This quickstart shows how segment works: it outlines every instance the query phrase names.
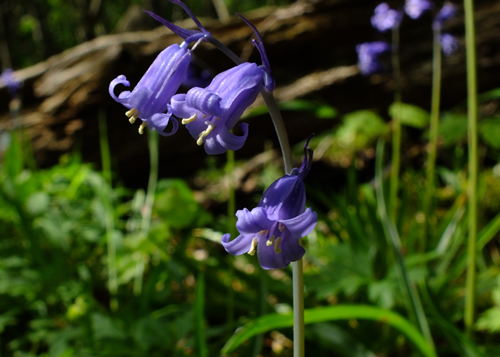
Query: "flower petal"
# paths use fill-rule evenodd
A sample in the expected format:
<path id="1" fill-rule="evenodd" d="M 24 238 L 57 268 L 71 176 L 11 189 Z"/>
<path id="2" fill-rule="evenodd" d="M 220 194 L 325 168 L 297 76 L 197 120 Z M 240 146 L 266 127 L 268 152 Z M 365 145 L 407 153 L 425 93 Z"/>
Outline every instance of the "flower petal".
<path id="1" fill-rule="evenodd" d="M 112 98 L 119 103 L 123 103 L 127 101 L 128 97 L 124 98 L 120 96 L 121 97 L 117 97 L 114 92 L 114 88 L 119 84 L 121 84 L 127 87 L 131 86 L 129 81 L 128 81 L 124 75 L 119 75 L 119 76 L 110 82 L 109 89 L 109 93 Z"/>
<path id="2" fill-rule="evenodd" d="M 266 216 L 265 210 L 259 207 L 257 207 L 250 211 L 245 208 L 236 212 L 236 215 L 238 219 L 236 226 L 239 232 L 243 234 L 250 233 L 254 234 L 264 230 L 269 230 L 274 222 L 270 221 Z"/>
<path id="3" fill-rule="evenodd" d="M 155 114 L 147 119 L 148 126 L 152 129 L 156 130 L 160 135 L 165 136 L 169 136 L 175 134 L 178 129 L 179 124 L 177 120 L 170 115 L 172 115 L 170 112 L 166 114 Z M 172 123 L 173 127 L 168 133 L 164 131 L 167 127 L 170 122 Z"/>
<path id="4" fill-rule="evenodd" d="M 220 105 L 222 98 L 215 93 L 210 90 L 197 87 L 194 87 L 188 91 L 185 98 L 186 104 L 191 107 L 195 108 L 199 110 L 205 114 L 211 115 L 216 117 L 220 117 L 222 113 L 221 105 Z"/>
<path id="5" fill-rule="evenodd" d="M 221 242 L 227 252 L 232 255 L 241 255 L 246 253 L 250 250 L 252 241 L 253 235 L 240 235 L 230 242 L 230 234 L 228 233 L 222 236 Z"/>
<path id="6" fill-rule="evenodd" d="M 304 248 L 299 244 L 299 238 L 293 237 L 286 229 L 283 233 L 281 247 L 283 254 L 287 261 L 291 261 L 292 262 L 300 260 L 306 252 Z"/>
<path id="7" fill-rule="evenodd" d="M 274 245 L 267 246 L 266 243 L 267 239 L 261 234 L 257 247 L 257 253 L 259 262 L 262 267 L 267 270 L 270 269 L 275 269 L 284 268 L 289 264 L 285 264 L 284 258 L 282 253 L 284 252 L 276 253 L 274 249 Z"/>
<path id="8" fill-rule="evenodd" d="M 308 208 L 304 213 L 298 216 L 291 219 L 279 221 L 283 223 L 290 232 L 294 238 L 301 238 L 307 236 L 314 228 L 317 222 L 317 213 Z"/>
<path id="9" fill-rule="evenodd" d="M 237 150 L 241 148 L 244 144 L 247 138 L 248 134 L 248 123 L 243 123 L 239 126 L 243 132 L 243 135 L 239 136 L 235 135 L 230 132 L 226 126 L 223 126 L 220 131 L 216 138 L 219 144 L 227 150 Z"/>
<path id="10" fill-rule="evenodd" d="M 197 110 L 187 105 L 186 100 L 186 94 L 175 94 L 171 99 L 171 105 L 172 113 L 179 118 L 190 118 L 196 111 Z"/>

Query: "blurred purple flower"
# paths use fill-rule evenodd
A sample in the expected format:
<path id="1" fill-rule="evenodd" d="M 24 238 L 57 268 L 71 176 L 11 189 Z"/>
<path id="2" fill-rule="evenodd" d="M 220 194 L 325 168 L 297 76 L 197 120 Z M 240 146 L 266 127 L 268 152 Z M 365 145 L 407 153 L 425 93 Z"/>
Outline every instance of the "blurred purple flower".
<path id="1" fill-rule="evenodd" d="M 15 96 L 17 92 L 21 87 L 22 86 L 22 82 L 16 79 L 14 75 L 14 71 L 12 69 L 8 68 L 9 69 L 6 69 L 1 73 L 0 78 L 2 82 L 8 89 L 9 93 L 11 96 Z"/>
<path id="2" fill-rule="evenodd" d="M 195 87 L 205 87 L 209 85 L 214 76 L 212 71 L 208 69 L 202 67 L 196 63 L 192 57 L 189 65 L 186 72 L 182 85 L 189 89 Z"/>
<path id="3" fill-rule="evenodd" d="M 445 33 L 441 35 L 441 46 L 443 51 L 445 55 L 449 56 L 450 55 L 458 49 L 459 44 L 458 39 L 454 36 L 450 34 L 446 33 Z"/>
<path id="4" fill-rule="evenodd" d="M 300 243 L 300 239 L 308 235 L 314 228 L 317 222 L 317 214 L 308 207 L 307 211 L 305 207 L 306 198 L 303 180 L 309 171 L 311 165 L 313 151 L 308 148 L 306 143 L 304 150 L 304 158 L 302 166 L 298 169 L 294 168 L 291 173 L 276 180 L 264 193 L 257 207 L 250 211 L 246 208 L 235 213 L 238 219 L 236 226 L 240 235 L 230 242 L 230 234 L 223 234 L 222 243 L 228 254 L 239 255 L 246 253 L 253 255 L 257 252 L 260 265 L 265 269 L 285 268 L 291 262 L 300 260 L 306 252 Z"/>
<path id="5" fill-rule="evenodd" d="M 236 124 L 246 108 L 254 102 L 259 92 L 264 84 L 265 70 L 256 64 L 246 62 L 219 74 L 213 79 L 210 85 L 205 88 L 194 87 L 185 94 L 177 94 L 172 99 L 172 113 L 178 117 L 183 118 L 182 122 L 197 141 L 198 146 L 204 145 L 207 154 L 220 154 L 230 150 L 239 150 L 245 142 L 248 134 L 248 124 L 244 123 L 240 125 L 243 135 L 239 136 L 232 134 L 231 130 Z"/>
<path id="6" fill-rule="evenodd" d="M 371 25 L 379 31 L 382 32 L 388 31 L 387 30 L 395 28 L 399 26 L 402 19 L 402 14 L 397 10 L 391 9 L 387 3 L 381 3 L 374 9 L 374 14 L 371 18 Z"/>
<path id="7" fill-rule="evenodd" d="M 457 11 L 455 6 L 453 4 L 449 3 L 445 3 L 435 18 L 433 24 L 434 29 L 436 29 L 440 30 L 442 27 L 443 23 L 452 17 L 455 16 Z"/>
<path id="8" fill-rule="evenodd" d="M 407 15 L 413 19 L 417 19 L 426 11 L 432 9 L 433 5 L 431 1 L 427 0 L 406 0 L 405 4 L 404 9 Z"/>
<path id="9" fill-rule="evenodd" d="M 391 45 L 385 42 L 381 41 L 377 41 L 375 42 L 363 43 L 356 46 L 356 50 L 358 53 L 358 66 L 361 73 L 365 75 L 369 75 L 380 71 L 385 69 L 383 65 L 380 62 L 380 56 L 391 51 Z"/>

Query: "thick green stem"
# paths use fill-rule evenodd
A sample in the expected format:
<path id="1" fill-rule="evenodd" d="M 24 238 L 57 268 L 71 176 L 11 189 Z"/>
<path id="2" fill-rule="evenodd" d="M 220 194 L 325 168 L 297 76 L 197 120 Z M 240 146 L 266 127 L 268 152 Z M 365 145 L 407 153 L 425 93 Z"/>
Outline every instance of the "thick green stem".
<path id="1" fill-rule="evenodd" d="M 428 156 L 426 171 L 426 187 L 424 203 L 424 210 L 425 222 L 424 233 L 421 242 L 421 251 L 426 252 L 427 239 L 430 229 L 430 224 L 431 210 L 435 189 L 435 165 L 437 153 L 437 148 L 439 121 L 440 105 L 441 79 L 441 50 L 440 39 L 441 33 L 440 29 L 434 29 L 433 61 L 432 95 L 431 109 L 430 126 Z"/>
<path id="2" fill-rule="evenodd" d="M 399 182 L 400 161 L 401 139 L 401 120 L 399 111 L 401 100 L 401 79 L 399 57 L 399 25 L 392 29 L 392 62 L 394 79 L 395 83 L 394 96 L 395 109 L 393 113 L 392 124 L 392 131 L 393 135 L 392 142 L 392 161 L 390 181 L 389 206 L 389 216 L 392 222 L 396 225 L 397 211 L 397 197 Z"/>
<path id="3" fill-rule="evenodd" d="M 478 158 L 477 119 L 478 114 L 477 109 L 477 92 L 476 59 L 475 28 L 474 21 L 474 9 L 473 0 L 464 0 L 466 43 L 467 77 L 468 99 L 468 120 L 469 124 L 468 141 L 468 147 L 469 156 L 468 167 L 469 171 L 468 200 L 469 229 L 468 244 L 466 290 L 464 319 L 467 335 L 471 338 L 474 322 L 475 288 L 476 263 L 475 261 L 476 253 L 477 227 L 477 200 Z"/>

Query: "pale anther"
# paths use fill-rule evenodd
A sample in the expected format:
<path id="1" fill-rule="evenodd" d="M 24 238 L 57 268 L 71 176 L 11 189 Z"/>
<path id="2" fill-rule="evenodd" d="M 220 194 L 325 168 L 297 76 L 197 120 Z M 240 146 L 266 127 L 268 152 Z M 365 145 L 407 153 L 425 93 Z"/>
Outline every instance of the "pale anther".
<path id="1" fill-rule="evenodd" d="M 248 250 L 248 254 L 253 256 L 255 253 L 256 248 L 257 246 L 258 240 L 255 236 L 254 238 L 252 238 L 251 246 L 249 252 Z"/>
<path id="2" fill-rule="evenodd" d="M 275 240 L 275 236 L 274 235 L 270 237 L 266 242 L 266 246 L 270 246 L 273 245 L 273 244 Z"/>
<path id="3" fill-rule="evenodd" d="M 194 114 L 189 118 L 182 119 L 181 123 L 185 125 L 186 124 L 190 123 L 196 120 L 197 116 L 197 113 Z"/>
<path id="4" fill-rule="evenodd" d="M 281 242 L 281 237 L 279 237 L 275 240 L 274 245 L 274 250 L 276 254 L 282 253 L 281 252 L 281 248 L 280 250 L 279 246 Z"/>
<path id="5" fill-rule="evenodd" d="M 141 134 L 142 135 L 144 131 L 144 128 L 147 127 L 147 122 L 143 121 L 145 122 L 142 122 L 138 130 L 139 134 Z"/>
<path id="6" fill-rule="evenodd" d="M 197 141 L 197 145 L 201 146 L 204 142 L 204 138 L 210 134 L 215 128 L 215 125 L 209 123 L 207 129 L 201 132 L 198 140 Z"/>
<path id="7" fill-rule="evenodd" d="M 135 123 L 136 120 L 140 114 L 140 113 L 137 109 L 133 108 L 131 109 L 124 114 L 128 117 L 129 117 L 129 121 L 131 124 Z"/>

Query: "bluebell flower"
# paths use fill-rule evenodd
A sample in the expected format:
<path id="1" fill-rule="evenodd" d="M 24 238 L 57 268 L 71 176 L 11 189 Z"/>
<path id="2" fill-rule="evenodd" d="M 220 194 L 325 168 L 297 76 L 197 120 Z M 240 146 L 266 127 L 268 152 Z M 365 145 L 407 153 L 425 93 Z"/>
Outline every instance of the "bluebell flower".
<path id="1" fill-rule="evenodd" d="M 124 75 L 120 75 L 109 84 L 109 93 L 114 100 L 122 104 L 130 110 L 125 113 L 131 123 L 135 122 L 138 117 L 143 121 L 138 131 L 142 134 L 144 127 L 148 125 L 163 135 L 172 135 L 177 131 L 178 125 L 177 121 L 171 117 L 171 113 L 164 114 L 169 104 L 171 98 L 179 89 L 190 60 L 190 52 L 187 47 L 187 43 L 185 42 L 180 46 L 175 44 L 168 47 L 159 54 L 132 92 L 128 91 L 121 92 L 117 98 L 114 92 L 114 88 L 119 84 L 130 86 L 129 82 Z M 165 134 L 164 130 L 170 121 L 174 124 L 171 132 Z"/>
<path id="2" fill-rule="evenodd" d="M 220 154 L 230 150 L 237 150 L 241 148 L 246 140 L 248 133 L 248 124 L 244 123 L 240 125 L 243 134 L 239 136 L 232 134 L 231 130 L 236 124 L 246 108 L 254 102 L 264 83 L 265 71 L 254 63 L 243 63 L 217 75 L 212 81 L 210 85 L 205 88 L 194 87 L 185 94 L 177 94 L 172 99 L 172 113 L 178 117 L 183 118 L 182 122 L 199 145 L 203 145 L 207 154 Z"/>
<path id="3" fill-rule="evenodd" d="M 2 82 L 8 89 L 9 93 L 11 96 L 15 96 L 17 93 L 22 84 L 22 82 L 16 79 L 14 75 L 14 71 L 12 69 L 8 68 L 1 73 L 0 78 Z"/>
<path id="4" fill-rule="evenodd" d="M 124 75 L 120 75 L 109 84 L 109 92 L 112 98 L 129 109 L 126 114 L 132 124 L 139 118 L 142 122 L 138 132 L 142 134 L 146 126 L 156 130 L 162 135 L 167 136 L 174 134 L 178 128 L 178 123 L 170 112 L 164 113 L 169 107 L 170 100 L 180 87 L 190 62 L 191 53 L 200 41 L 205 40 L 211 34 L 203 28 L 201 24 L 186 6 L 180 0 L 171 0 L 171 2 L 181 6 L 196 23 L 201 30 L 185 30 L 148 11 L 144 11 L 185 40 L 181 45 L 174 44 L 162 51 L 156 58 L 139 82 L 132 91 L 123 91 L 117 97 L 114 92 L 115 87 L 120 84 L 129 87 L 130 83 Z M 168 132 L 164 131 L 170 122 L 173 128 Z M 190 51 L 189 44 L 198 41 Z"/>
<path id="5" fill-rule="evenodd" d="M 381 64 L 380 59 L 382 55 L 391 52 L 391 45 L 385 42 L 381 41 L 377 41 L 375 42 L 363 43 L 356 46 L 356 50 L 358 53 L 358 66 L 361 73 L 365 75 L 369 75 L 378 72 L 386 68 Z"/>
<path id="6" fill-rule="evenodd" d="M 305 208 L 306 198 L 303 180 L 309 171 L 312 160 L 312 150 L 308 148 L 306 143 L 304 150 L 304 161 L 300 168 L 294 168 L 291 173 L 276 180 L 264 193 L 257 207 L 250 211 L 246 208 L 235 213 L 238 219 L 236 225 L 240 235 L 230 242 L 230 234 L 223 235 L 222 242 L 225 249 L 229 254 L 236 255 L 247 253 L 251 255 L 257 254 L 260 265 L 265 269 L 285 268 L 291 262 L 300 260 L 306 252 L 302 246 L 300 239 L 308 235 L 314 228 L 317 222 L 317 214 L 310 209 Z"/>
<path id="7" fill-rule="evenodd" d="M 436 30 L 440 30 L 442 27 L 443 23 L 455 15 L 457 11 L 455 6 L 453 4 L 449 3 L 445 3 L 439 12 L 436 16 L 433 23 L 433 28 Z"/>
<path id="8" fill-rule="evenodd" d="M 402 19 L 402 14 L 397 10 L 391 9 L 387 3 L 381 3 L 374 9 L 374 14 L 371 18 L 371 23 L 374 28 L 381 32 L 384 32 L 390 29 L 394 28 L 399 27 L 400 23 Z"/>
<path id="9" fill-rule="evenodd" d="M 432 2 L 428 0 L 406 0 L 406 2 L 404 7 L 405 13 L 413 19 L 418 19 L 423 13 L 424 12 L 428 10 L 431 10 L 433 6 Z"/>
<path id="10" fill-rule="evenodd" d="M 236 135 L 231 132 L 246 108 L 252 104 L 261 90 L 272 91 L 275 85 L 271 72 L 269 62 L 260 35 L 254 26 L 242 16 L 238 15 L 254 30 L 258 40 L 252 41 L 260 53 L 263 64 L 259 66 L 254 63 L 245 62 L 217 75 L 206 88 L 195 87 L 190 89 L 186 94 L 175 95 L 172 99 L 172 113 L 176 116 L 182 118 L 182 122 L 199 145 L 203 145 L 207 154 L 221 154 L 229 150 L 239 150 L 244 144 L 248 134 L 248 124 L 244 123 L 239 126 L 242 132 L 241 136 Z"/>
<path id="11" fill-rule="evenodd" d="M 445 33 L 441 35 L 440 40 L 442 49 L 445 55 L 449 56 L 450 55 L 457 50 L 459 45 L 458 40 L 456 37 L 450 34 L 446 33 Z"/>

